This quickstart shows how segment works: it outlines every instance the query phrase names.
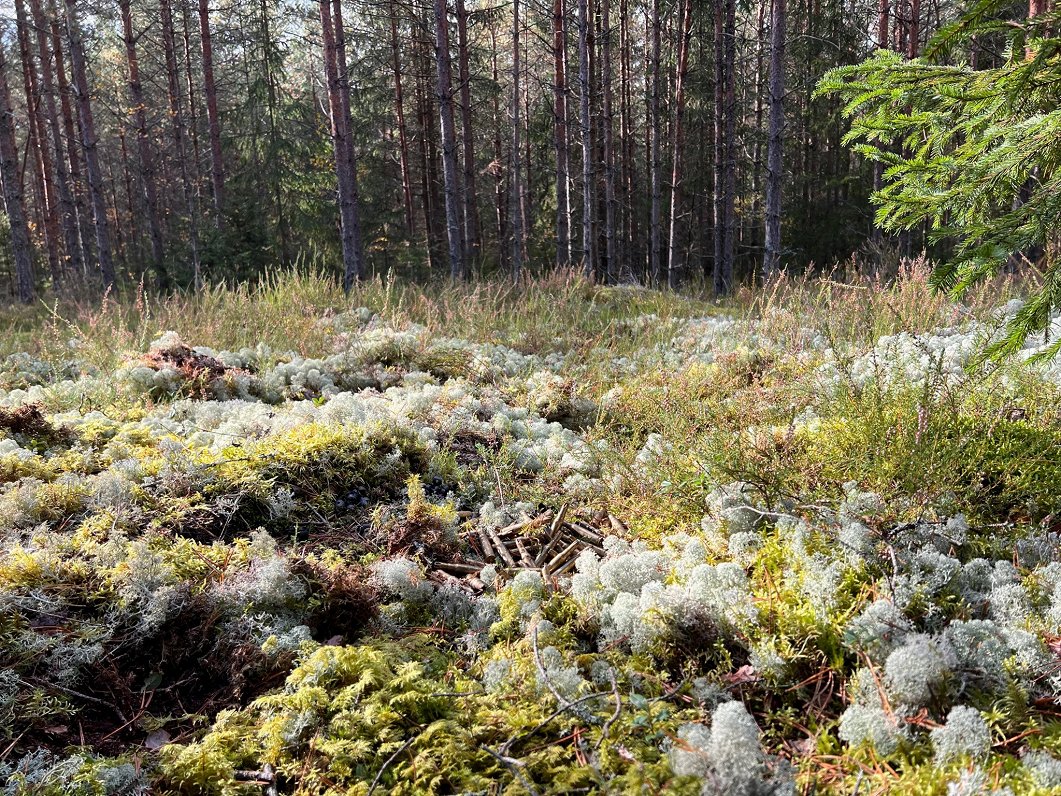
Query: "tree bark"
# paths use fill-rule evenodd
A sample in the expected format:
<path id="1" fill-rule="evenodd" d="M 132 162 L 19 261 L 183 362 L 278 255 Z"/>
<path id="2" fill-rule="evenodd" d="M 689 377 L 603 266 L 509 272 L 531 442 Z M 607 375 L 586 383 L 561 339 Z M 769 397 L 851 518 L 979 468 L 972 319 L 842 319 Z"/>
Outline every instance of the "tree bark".
<path id="1" fill-rule="evenodd" d="M 769 10 L 772 6 L 770 0 L 756 0 L 756 21 L 754 82 L 752 90 L 754 142 L 752 148 L 751 210 L 752 218 L 756 220 L 763 216 L 763 179 L 765 142 L 764 137 L 766 130 L 764 123 L 766 110 L 764 94 L 768 92 L 767 53 L 769 42 L 767 19 Z M 765 231 L 765 217 L 761 230 L 757 225 L 752 229 L 751 246 L 758 250 L 764 245 Z"/>
<path id="2" fill-rule="evenodd" d="M 603 271 L 603 279 L 607 285 L 615 282 L 619 272 L 617 251 L 615 158 L 614 147 L 612 37 L 610 0 L 603 0 L 601 8 L 602 26 L 602 57 L 601 72 L 602 100 L 604 192 L 605 212 L 604 212 L 606 260 Z"/>
<path id="3" fill-rule="evenodd" d="M 44 201 L 45 241 L 50 273 L 54 284 L 57 288 L 63 284 L 60 211 L 51 146 L 43 112 L 43 98 L 38 81 L 29 34 L 30 26 L 23 0 L 15 0 L 17 39 L 22 64 L 29 130 L 28 145 L 33 156 L 42 196 Z"/>
<path id="4" fill-rule="evenodd" d="M 733 243 L 732 236 L 735 181 L 735 144 L 734 81 L 735 41 L 734 0 L 716 3 L 715 12 L 714 164 L 714 249 L 713 280 L 716 296 L 728 295 L 732 285 L 733 269 Z"/>
<path id="5" fill-rule="evenodd" d="M 477 259 L 482 253 L 482 238 L 476 181 L 476 148 L 474 132 L 471 90 L 470 59 L 470 43 L 468 37 L 468 14 L 464 0 L 456 0 L 456 9 L 458 25 L 458 39 L 461 123 L 463 150 L 463 190 L 464 252 L 465 258 Z"/>
<path id="6" fill-rule="evenodd" d="M 578 0 L 579 70 L 580 95 L 580 118 L 582 143 L 583 201 L 582 224 L 582 263 L 584 276 L 589 279 L 594 278 L 597 266 L 595 210 L 594 205 L 595 181 L 591 109 L 592 91 L 590 55 L 593 44 L 590 19 L 589 0 Z"/>
<path id="7" fill-rule="evenodd" d="M 426 38 L 417 38 L 415 42 L 415 68 L 419 131 L 415 138 L 419 142 L 424 216 L 430 268 L 434 270 L 441 267 L 448 244 L 446 238 L 444 201 L 439 193 L 439 178 L 437 158 L 438 149 L 437 136 L 438 124 L 432 99 L 434 92 L 430 77 L 434 72 L 433 42 Z M 431 22 L 427 19 L 418 19 L 416 24 L 419 31 L 432 31 Z M 433 11 L 428 7 L 424 16 L 433 15 Z"/>
<path id="8" fill-rule="evenodd" d="M 781 238 L 784 134 L 785 123 L 784 112 L 785 47 L 786 41 L 786 0 L 773 0 L 771 20 L 771 41 L 769 71 L 769 112 L 767 156 L 767 177 L 765 207 L 765 252 L 762 275 L 767 282 L 779 272 L 781 264 Z"/>
<path id="9" fill-rule="evenodd" d="M 130 0 L 119 0 L 129 78 L 128 86 L 133 107 L 133 119 L 135 125 L 140 166 L 140 182 L 147 218 L 153 265 L 160 286 L 164 289 L 169 286 L 169 276 L 165 267 L 163 236 L 158 207 L 154 153 L 148 134 L 146 108 L 132 23 Z"/>
<path id="10" fill-rule="evenodd" d="M 357 162 L 354 144 L 350 103 L 351 91 L 346 53 L 345 30 L 342 13 L 342 0 L 333 0 L 332 4 L 334 33 L 341 107 L 341 119 L 345 134 L 345 155 L 347 163 L 348 185 L 350 192 L 353 245 L 355 260 L 353 268 L 346 267 L 344 274 L 344 290 L 349 291 L 354 283 L 361 280 L 365 272 L 364 251 L 361 222 L 360 199 L 357 176 Z"/>
<path id="11" fill-rule="evenodd" d="M 220 231 L 224 226 L 225 171 L 221 140 L 220 121 L 216 85 L 214 73 L 212 35 L 209 17 L 209 0 L 198 0 L 198 8 L 204 88 L 208 121 L 211 165 L 211 184 L 215 226 Z"/>
<path id="12" fill-rule="evenodd" d="M 185 141 L 186 132 L 179 86 L 178 67 L 175 50 L 175 36 L 172 13 L 171 0 L 160 0 L 160 14 L 162 26 L 163 47 L 165 56 L 171 130 L 178 166 L 185 209 L 188 216 L 189 250 L 192 259 L 194 287 L 198 290 L 202 284 L 202 277 L 198 233 L 198 213 L 189 173 Z"/>
<path id="13" fill-rule="evenodd" d="M 682 13 L 681 34 L 679 40 L 675 84 L 675 112 L 672 131 L 672 162 L 667 276 L 668 286 L 673 289 L 677 286 L 682 276 L 683 264 L 681 260 L 680 224 L 681 210 L 681 187 L 683 176 L 683 162 L 682 157 L 684 145 L 685 87 L 687 79 L 689 48 L 692 29 L 692 0 L 684 0 Z"/>
<path id="14" fill-rule="evenodd" d="M 919 53 L 921 2 L 920 0 L 911 0 L 909 11 L 910 11 L 910 18 L 908 28 L 907 53 L 908 57 L 912 59 L 917 57 Z"/>
<path id="15" fill-rule="evenodd" d="M 52 156 L 55 169 L 56 184 L 61 211 L 63 234 L 65 245 L 66 271 L 72 270 L 76 273 L 83 273 L 84 267 L 76 206 L 72 190 L 69 169 L 66 161 L 60 121 L 55 96 L 55 89 L 47 22 L 39 0 L 30 0 L 30 8 L 36 33 L 41 73 L 41 83 L 45 108 L 53 149 Z"/>
<path id="16" fill-rule="evenodd" d="M 493 91 L 493 110 L 494 132 L 493 141 L 494 161 L 491 167 L 494 179 L 496 230 L 498 249 L 498 259 L 502 266 L 506 265 L 509 251 L 505 244 L 507 225 L 506 193 L 504 187 L 504 179 L 502 133 L 501 91 Z M 498 46 L 496 29 L 491 26 L 491 53 L 492 79 L 495 86 L 500 86 L 500 72 L 498 62 Z"/>
<path id="17" fill-rule="evenodd" d="M 413 207 L 410 177 L 408 138 L 404 114 L 404 103 L 398 32 L 398 6 L 396 0 L 391 0 L 389 7 L 392 65 L 394 84 L 395 117 L 399 136 L 399 153 L 404 215 L 407 237 L 411 239 L 414 233 Z"/>
<path id="18" fill-rule="evenodd" d="M 622 277 L 631 277 L 631 261 L 634 251 L 639 248 L 637 218 L 634 208 L 634 189 L 636 170 L 634 156 L 635 151 L 632 114 L 633 95 L 628 6 L 628 0 L 620 0 L 619 11 L 620 41 L 620 150 L 618 178 L 621 189 L 620 213 L 623 244 L 620 248 L 618 266 Z"/>
<path id="19" fill-rule="evenodd" d="M 524 211 L 521 166 L 521 130 L 520 111 L 521 97 L 520 93 L 521 77 L 520 50 L 520 0 L 513 0 L 512 37 L 513 42 L 511 116 L 512 131 L 511 167 L 511 193 L 513 205 L 510 215 L 512 226 L 512 241 L 510 267 L 513 280 L 519 281 L 522 269 L 525 231 L 523 224 Z"/>
<path id="20" fill-rule="evenodd" d="M 319 0 L 319 6 L 324 49 L 324 62 L 329 96 L 330 124 L 335 169 L 337 177 L 340 217 L 340 226 L 344 272 L 344 286 L 348 291 L 354 279 L 360 279 L 361 273 L 360 232 L 356 204 L 356 193 L 353 183 L 348 143 L 349 130 L 345 119 L 333 16 L 330 6 L 330 0 Z"/>
<path id="21" fill-rule="evenodd" d="M 732 289 L 735 251 L 735 238 L 736 163 L 737 146 L 736 123 L 737 110 L 735 93 L 736 83 L 736 29 L 735 18 L 736 0 L 726 0 L 725 53 L 726 68 L 725 115 L 726 124 L 725 129 L 726 150 L 725 157 L 724 223 L 725 231 L 725 245 L 723 250 L 722 275 L 726 294 Z"/>
<path id="22" fill-rule="evenodd" d="M 181 0 L 182 34 L 184 65 L 189 107 L 189 120 L 188 127 L 192 148 L 193 157 L 192 162 L 192 179 L 198 207 L 201 202 L 201 182 L 199 172 L 199 165 L 202 161 L 199 140 L 199 121 L 200 115 L 199 106 L 196 96 L 196 81 L 193 68 L 191 36 L 191 25 L 189 13 L 189 0 Z"/>
<path id="23" fill-rule="evenodd" d="M 135 222 L 140 217 L 141 209 L 134 200 L 134 190 L 132 186 L 133 181 L 128 152 L 126 130 L 124 124 L 119 123 L 118 130 L 121 158 L 121 165 L 122 175 L 125 191 L 125 202 L 128 213 L 127 217 L 137 233 Z M 143 251 L 141 236 L 134 233 L 134 254 L 138 269 L 139 281 L 143 280 L 145 276 L 143 266 L 148 260 Z M 127 246 L 124 251 L 126 264 L 128 264 Z"/>
<path id="24" fill-rule="evenodd" d="M 16 288 L 18 300 L 25 304 L 33 303 L 36 295 L 33 273 L 32 255 L 23 199 L 14 129 L 14 114 L 7 74 L 7 60 L 4 48 L 0 46 L 0 179 L 2 179 L 6 211 L 9 221 L 12 256 L 15 264 Z"/>
<path id="25" fill-rule="evenodd" d="M 465 273 L 462 228 L 460 216 L 460 189 L 457 183 L 457 146 L 454 113 L 451 60 L 448 29 L 449 25 L 446 0 L 434 0 L 437 89 L 442 147 L 445 206 L 449 252 L 450 275 L 452 279 L 462 279 Z"/>
<path id="26" fill-rule="evenodd" d="M 556 168 L 555 187 L 557 204 L 556 217 L 556 265 L 561 268 L 569 267 L 571 259 L 570 162 L 566 90 L 566 14 L 564 0 L 553 0 L 553 38 L 554 82 L 553 86 L 554 142 Z"/>
<path id="27" fill-rule="evenodd" d="M 92 208 L 97 253 L 102 281 L 105 288 L 112 288 L 116 281 L 103 179 L 99 160 L 98 141 L 87 76 L 87 67 L 79 23 L 76 15 L 75 0 L 64 0 L 73 82 L 73 88 L 80 118 L 82 148 L 84 153 L 88 187 Z"/>
<path id="28" fill-rule="evenodd" d="M 652 282 L 658 284 L 662 277 L 662 253 L 661 228 L 662 206 L 661 103 L 662 82 L 661 75 L 661 33 L 660 0 L 652 0 L 651 13 L 651 36 L 649 68 L 651 75 L 648 122 L 650 141 L 650 214 L 649 269 Z"/>
<path id="29" fill-rule="evenodd" d="M 76 125 L 71 98 L 72 92 L 67 78 L 60 21 L 55 5 L 55 0 L 49 0 L 50 30 L 55 69 L 56 85 L 60 100 L 60 107 L 68 161 L 70 166 L 71 188 L 74 197 L 81 250 L 81 260 L 82 276 L 87 278 L 87 266 L 93 259 L 92 239 L 93 235 L 89 227 L 91 213 L 86 205 L 86 189 L 81 166 L 79 138 L 75 129 Z"/>

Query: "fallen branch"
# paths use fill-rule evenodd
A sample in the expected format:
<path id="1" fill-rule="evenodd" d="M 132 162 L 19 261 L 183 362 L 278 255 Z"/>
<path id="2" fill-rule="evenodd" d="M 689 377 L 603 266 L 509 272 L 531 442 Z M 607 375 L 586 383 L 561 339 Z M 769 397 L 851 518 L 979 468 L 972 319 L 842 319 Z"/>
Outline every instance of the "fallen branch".
<path id="1" fill-rule="evenodd" d="M 531 737 L 544 728 L 556 718 L 569 710 L 569 706 L 562 705 L 554 711 L 540 723 L 530 730 L 510 737 L 500 748 L 501 753 L 505 754 L 518 742 Z M 570 703 L 570 707 L 575 707 L 589 701 L 608 695 L 608 692 L 598 692 L 580 698 Z"/>
<path id="2" fill-rule="evenodd" d="M 574 704 L 562 696 L 552 683 L 541 659 L 538 643 L 538 627 L 536 623 L 532 630 L 532 645 L 535 664 L 543 682 L 559 703 L 569 710 Z"/>
<path id="3" fill-rule="evenodd" d="M 540 794 L 534 787 L 522 774 L 519 769 L 525 764 L 517 759 L 508 757 L 480 744 L 478 748 L 483 751 L 489 754 L 508 768 L 524 787 L 533 796 L 540 796 Z"/>
<path id="4" fill-rule="evenodd" d="M 602 729 L 601 735 L 594 747 L 594 751 L 597 751 L 606 739 L 612 726 L 620 717 L 622 706 L 621 694 L 620 694 L 614 668 L 609 668 L 609 677 L 612 688 L 612 692 L 615 699 L 615 711 L 606 721 Z"/>
<path id="5" fill-rule="evenodd" d="M 416 738 L 416 735 L 409 739 L 386 760 L 376 774 L 367 792 L 367 796 L 371 796 L 379 784 L 384 773 L 393 761 L 405 751 L 406 751 Z"/>

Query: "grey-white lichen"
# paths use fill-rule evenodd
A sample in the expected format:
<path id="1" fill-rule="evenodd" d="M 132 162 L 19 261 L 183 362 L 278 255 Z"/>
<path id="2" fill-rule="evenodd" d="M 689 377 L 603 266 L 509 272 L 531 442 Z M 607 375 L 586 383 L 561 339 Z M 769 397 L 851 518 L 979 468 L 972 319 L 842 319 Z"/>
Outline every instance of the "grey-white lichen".
<path id="1" fill-rule="evenodd" d="M 948 715 L 944 724 L 931 730 L 930 735 L 937 764 L 944 764 L 963 757 L 978 759 L 985 757 L 990 751 L 992 740 L 991 731 L 980 712 L 971 707 L 959 705 L 953 708 Z"/>

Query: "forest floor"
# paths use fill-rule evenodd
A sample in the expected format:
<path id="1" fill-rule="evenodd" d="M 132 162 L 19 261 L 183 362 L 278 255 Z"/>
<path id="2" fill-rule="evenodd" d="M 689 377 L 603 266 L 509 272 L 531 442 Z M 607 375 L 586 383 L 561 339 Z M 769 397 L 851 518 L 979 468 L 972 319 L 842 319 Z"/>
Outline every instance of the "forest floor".
<path id="1" fill-rule="evenodd" d="M 0 313 L 0 669 L 0 792 L 56 794 L 788 793 L 1047 794 L 1061 786 L 1061 363 L 1027 363 L 1042 338 L 1004 365 L 979 364 L 977 354 L 1019 304 L 1020 284 L 996 282 L 958 306 L 930 291 L 924 266 L 913 263 L 887 284 L 859 278 L 785 282 L 720 306 L 686 295 L 547 278 L 518 287 L 368 283 L 346 298 L 329 279 L 288 274 L 258 287 Z"/>

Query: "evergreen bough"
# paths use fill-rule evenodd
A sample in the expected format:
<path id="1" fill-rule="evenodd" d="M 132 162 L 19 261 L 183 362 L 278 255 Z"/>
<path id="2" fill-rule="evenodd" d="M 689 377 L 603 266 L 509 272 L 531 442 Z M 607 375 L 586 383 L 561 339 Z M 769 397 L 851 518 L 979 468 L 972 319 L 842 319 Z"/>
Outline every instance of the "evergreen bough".
<path id="1" fill-rule="evenodd" d="M 1060 15 L 1053 12 L 1016 22 L 1008 18 L 1014 5 L 1004 0 L 978 0 L 955 22 L 936 33 L 922 57 L 909 60 L 899 53 L 882 49 L 862 63 L 833 69 L 820 80 L 816 94 L 840 96 L 852 127 L 843 140 L 859 153 L 883 165 L 882 185 L 874 195 L 877 225 L 888 231 L 908 230 L 927 224 L 931 240 L 952 242 L 951 256 L 934 268 L 933 285 L 959 298 L 974 284 L 1001 273 L 1017 253 L 1044 252 L 1042 281 L 1026 303 L 1008 319 L 1004 334 L 987 346 L 986 355 L 997 359 L 1022 349 L 1029 335 L 1047 330 L 1054 310 L 1061 309 L 1061 273 L 1053 256 L 1061 221 L 1061 39 L 1058 35 Z M 1003 54 L 987 68 L 975 68 L 965 59 L 971 48 L 979 48 L 986 60 L 993 49 Z M 1045 359 L 1061 350 L 1059 339 L 1039 353 Z"/>

